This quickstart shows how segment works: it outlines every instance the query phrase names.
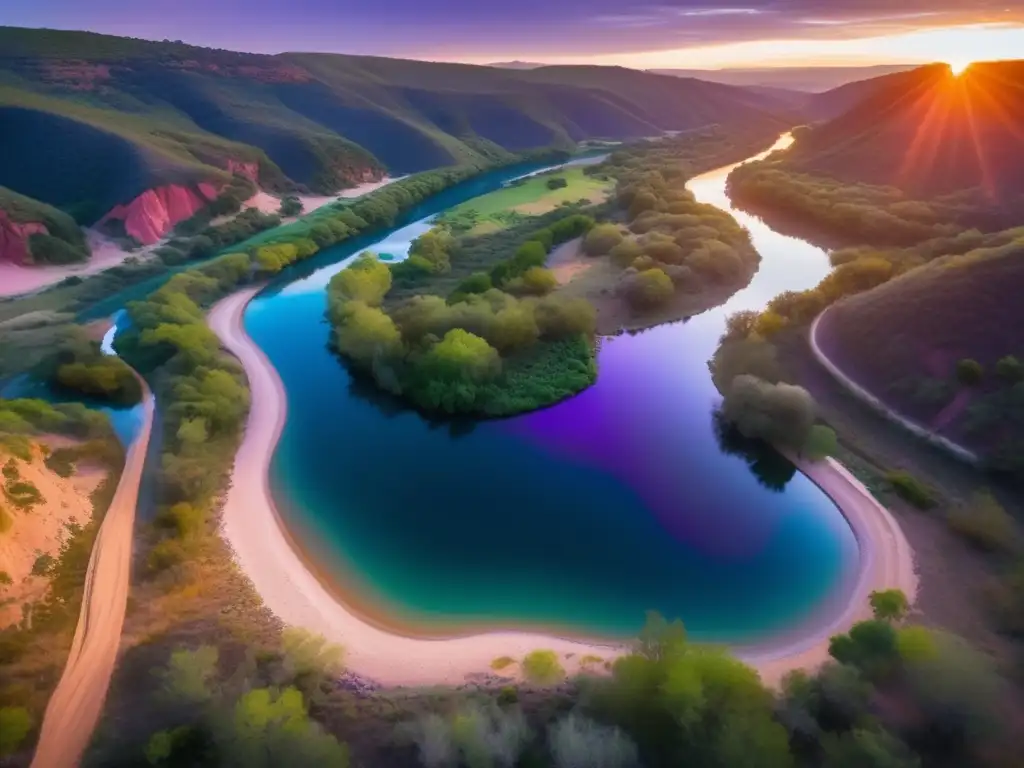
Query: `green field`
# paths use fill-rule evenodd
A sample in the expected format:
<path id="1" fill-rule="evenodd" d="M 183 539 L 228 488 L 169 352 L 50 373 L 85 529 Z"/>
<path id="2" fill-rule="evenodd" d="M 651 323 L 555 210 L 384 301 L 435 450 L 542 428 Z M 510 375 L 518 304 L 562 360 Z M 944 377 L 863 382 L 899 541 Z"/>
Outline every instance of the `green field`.
<path id="1" fill-rule="evenodd" d="M 533 216 L 545 214 L 557 208 L 564 203 L 575 203 L 584 199 L 596 204 L 603 202 L 614 188 L 614 180 L 607 177 L 601 178 L 585 175 L 582 167 L 572 167 L 537 175 L 467 202 L 454 208 L 441 219 L 458 231 L 484 234 L 508 227 L 524 216 Z M 565 179 L 567 186 L 556 189 L 547 188 L 548 181 L 557 178 Z"/>

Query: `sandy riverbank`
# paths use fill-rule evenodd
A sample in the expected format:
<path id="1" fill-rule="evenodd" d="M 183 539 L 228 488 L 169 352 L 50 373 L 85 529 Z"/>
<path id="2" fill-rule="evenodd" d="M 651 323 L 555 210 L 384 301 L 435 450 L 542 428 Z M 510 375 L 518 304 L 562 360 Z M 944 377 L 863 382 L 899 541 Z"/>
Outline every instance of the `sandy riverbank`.
<path id="1" fill-rule="evenodd" d="M 567 672 L 574 673 L 583 655 L 595 655 L 607 660 L 628 650 L 624 646 L 590 643 L 527 632 L 486 632 L 463 637 L 432 639 L 402 636 L 373 625 L 338 601 L 305 564 L 282 529 L 268 486 L 268 467 L 285 422 L 287 402 L 282 383 L 269 360 L 244 331 L 241 316 L 255 289 L 237 293 L 215 305 L 208 322 L 227 349 L 241 360 L 249 379 L 253 399 L 244 438 L 235 462 L 232 485 L 223 511 L 223 534 L 234 551 L 236 561 L 251 580 L 267 606 L 285 623 L 305 627 L 347 647 L 349 669 L 388 685 L 456 684 L 489 672 L 491 660 L 502 656 L 521 657 L 535 649 L 551 649 L 562 655 Z M 803 625 L 779 640 L 750 649 L 737 649 L 739 656 L 757 668 L 767 682 L 775 684 L 789 669 L 814 667 L 827 659 L 828 638 L 869 615 L 866 596 L 873 589 L 899 587 L 912 597 L 917 588 L 911 551 L 893 518 L 839 465 L 831 461 L 800 467 L 837 502 L 852 525 L 862 551 L 854 586 L 843 598 L 825 606 Z"/>

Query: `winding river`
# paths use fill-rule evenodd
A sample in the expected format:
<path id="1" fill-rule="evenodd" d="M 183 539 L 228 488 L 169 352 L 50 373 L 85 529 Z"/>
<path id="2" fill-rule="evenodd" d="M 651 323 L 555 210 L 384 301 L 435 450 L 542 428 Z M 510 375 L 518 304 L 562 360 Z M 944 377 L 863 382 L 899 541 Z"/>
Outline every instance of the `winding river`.
<path id="1" fill-rule="evenodd" d="M 729 313 L 762 307 L 777 293 L 813 286 L 830 270 L 824 251 L 775 232 L 758 219 L 732 208 L 724 190 L 729 167 L 694 178 L 689 186 L 698 199 L 730 211 L 749 231 L 764 260 L 752 283 L 723 306 L 683 322 L 604 340 L 599 353 L 600 378 L 592 388 L 558 406 L 512 419 L 471 424 L 433 423 L 356 383 L 328 350 L 324 285 L 352 256 L 366 248 L 401 256 L 436 214 L 487 189 L 455 188 L 417 210 L 417 218 L 371 242 L 361 242 L 327 252 L 307 275 L 267 289 L 246 311 L 245 328 L 279 371 L 288 396 L 288 420 L 271 467 L 271 490 L 293 539 L 345 602 L 374 621 L 407 633 L 446 634 L 482 627 L 541 628 L 612 638 L 635 634 L 649 609 L 683 619 L 693 638 L 750 646 L 783 634 L 811 618 L 848 586 L 859 556 L 852 532 L 829 498 L 774 451 L 743 444 L 716 427 L 714 411 L 719 399 L 706 366 Z"/>

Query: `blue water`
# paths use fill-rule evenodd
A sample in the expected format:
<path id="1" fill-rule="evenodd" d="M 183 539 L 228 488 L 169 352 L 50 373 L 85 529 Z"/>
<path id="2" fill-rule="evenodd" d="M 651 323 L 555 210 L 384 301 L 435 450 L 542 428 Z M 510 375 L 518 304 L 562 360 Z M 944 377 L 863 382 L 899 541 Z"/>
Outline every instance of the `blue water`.
<path id="1" fill-rule="evenodd" d="M 334 249 L 298 280 L 284 281 L 255 300 L 245 316 L 246 328 L 279 371 L 288 395 L 288 420 L 271 469 L 271 490 L 293 535 L 340 589 L 380 615 L 434 629 L 484 622 L 501 627 L 556 626 L 583 633 L 613 636 L 635 633 L 649 608 L 683 619 L 693 637 L 738 644 L 757 641 L 798 623 L 847 584 L 859 556 L 852 533 L 830 500 L 775 452 L 734 439 L 716 428 L 712 413 L 719 400 L 706 367 L 729 313 L 761 307 L 781 291 L 814 286 L 830 268 L 825 254 L 807 243 L 779 235 L 758 220 L 730 208 L 724 189 L 727 168 L 690 182 L 697 198 L 730 210 L 750 231 L 764 261 L 752 284 L 721 308 L 680 323 L 604 341 L 599 355 L 600 375 L 593 388 L 553 408 L 507 420 L 468 424 L 433 423 L 355 382 L 328 349 L 324 286 L 347 258 L 367 248 L 402 255 L 433 215 L 487 189 L 459 190 L 442 195 L 417 211 L 419 219 L 371 241 Z"/>

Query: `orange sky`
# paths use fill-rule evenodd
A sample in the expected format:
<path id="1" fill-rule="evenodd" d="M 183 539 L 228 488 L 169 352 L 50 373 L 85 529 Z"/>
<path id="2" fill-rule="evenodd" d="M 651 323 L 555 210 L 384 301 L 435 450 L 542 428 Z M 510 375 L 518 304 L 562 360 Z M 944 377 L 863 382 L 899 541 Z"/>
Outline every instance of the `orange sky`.
<path id="1" fill-rule="evenodd" d="M 690 68 L 705 69 L 774 66 L 853 65 L 916 62 L 926 63 L 940 61 L 962 66 L 972 61 L 1024 58 L 1024 25 L 992 23 L 943 27 L 934 27 L 895 35 L 834 40 L 822 39 L 771 39 L 634 53 L 563 56 L 545 56 L 543 62 L 554 64 L 591 64 L 618 65 L 642 69 L 661 68 Z"/>

